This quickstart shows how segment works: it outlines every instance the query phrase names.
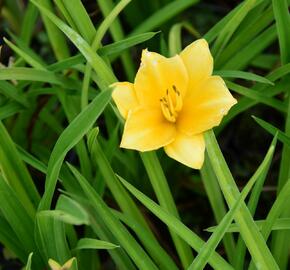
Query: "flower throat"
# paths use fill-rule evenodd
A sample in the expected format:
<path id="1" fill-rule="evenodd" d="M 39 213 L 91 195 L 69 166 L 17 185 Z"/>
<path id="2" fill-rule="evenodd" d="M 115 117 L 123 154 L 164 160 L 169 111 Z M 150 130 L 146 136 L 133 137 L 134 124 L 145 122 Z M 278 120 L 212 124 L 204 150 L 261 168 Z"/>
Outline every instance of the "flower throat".
<path id="1" fill-rule="evenodd" d="M 166 89 L 166 95 L 160 99 L 161 109 L 164 116 L 167 120 L 174 123 L 177 119 L 178 113 L 182 108 L 183 103 L 182 102 L 182 98 L 180 93 L 174 84 L 170 89 Z"/>

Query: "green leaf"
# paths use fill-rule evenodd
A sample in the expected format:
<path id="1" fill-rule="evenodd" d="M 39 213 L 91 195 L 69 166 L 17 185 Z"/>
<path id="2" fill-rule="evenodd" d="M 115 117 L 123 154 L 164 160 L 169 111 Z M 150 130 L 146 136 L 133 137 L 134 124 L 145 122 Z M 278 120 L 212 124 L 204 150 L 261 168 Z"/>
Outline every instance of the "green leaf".
<path id="1" fill-rule="evenodd" d="M 177 270 L 178 268 L 169 254 L 164 250 L 151 233 L 148 232 L 143 226 L 138 223 L 132 218 L 129 216 L 118 211 L 112 209 L 113 214 L 134 232 L 148 251 L 153 259 L 157 262 L 160 267 L 160 269 L 169 270 Z"/>
<path id="2" fill-rule="evenodd" d="M 31 252 L 28 257 L 26 267 L 25 265 L 25 270 L 32 270 L 31 266 L 32 264 L 32 260 L 33 252 Z"/>
<path id="3" fill-rule="evenodd" d="M 219 34 L 212 50 L 213 54 L 216 56 L 218 56 L 224 48 L 231 38 L 235 31 L 252 8 L 256 5 L 256 0 L 247 0 L 243 2 L 241 7 L 236 11 L 232 18 L 230 18 L 228 22 L 224 26 L 220 33 Z"/>
<path id="4" fill-rule="evenodd" d="M 279 269 L 264 240 L 262 236 L 259 232 L 257 227 L 256 227 L 250 212 L 246 205 L 242 204 L 241 208 L 239 210 L 236 214 L 235 219 L 240 226 L 242 236 L 248 249 L 251 254 L 254 261 L 256 265 L 260 266 L 264 269 L 272 269 Z M 233 207 L 234 203 L 240 195 L 239 190 L 235 182 L 224 158 L 219 147 L 214 134 L 212 130 L 206 132 L 205 135 L 206 147 L 209 158 L 218 180 L 220 187 L 229 206 L 229 207 Z"/>
<path id="5" fill-rule="evenodd" d="M 262 177 L 268 170 L 271 163 L 277 140 L 277 134 L 272 143 L 262 163 L 259 167 L 255 173 L 248 182 L 239 196 L 237 200 L 233 205 L 233 206 L 229 211 L 224 217 L 213 233 L 203 247 L 188 269 L 191 270 L 203 270 L 208 261 L 229 227 L 236 213 L 239 209 L 255 183 L 259 180 L 263 182 L 264 177 Z"/>
<path id="6" fill-rule="evenodd" d="M 267 122 L 257 117 L 253 116 L 252 116 L 255 121 L 262 127 L 271 134 L 274 135 L 277 133 L 278 133 L 278 139 L 285 144 L 289 146 L 290 146 L 290 137 L 288 136 L 283 132 L 279 129 Z"/>
<path id="7" fill-rule="evenodd" d="M 127 49 L 141 43 L 146 41 L 152 38 L 157 34 L 160 32 L 146 32 L 148 33 L 144 33 L 132 36 L 129 37 L 113 43 L 106 45 L 98 49 L 98 53 L 103 56 L 108 56 L 114 54 L 118 54 L 126 49 Z"/>
<path id="8" fill-rule="evenodd" d="M 174 231 L 178 235 L 193 248 L 198 252 L 200 251 L 204 243 L 204 241 L 192 231 L 187 227 L 173 215 L 169 213 L 146 196 L 126 181 L 123 178 L 119 177 L 120 180 L 123 184 L 131 193 L 133 195 L 155 215 Z M 234 270 L 218 253 L 214 253 L 211 257 L 209 262 L 212 267 L 218 269 L 222 269 L 226 270 L 229 269 Z"/>
<path id="9" fill-rule="evenodd" d="M 86 220 L 82 219 L 76 215 L 72 215 L 67 213 L 67 212 L 60 210 L 44 210 L 38 212 L 38 215 L 42 216 L 55 218 L 55 220 L 58 220 L 68 224 L 75 225 L 84 225 L 84 224 L 88 225 L 90 223 Z"/>
<path id="10" fill-rule="evenodd" d="M 172 195 L 166 178 L 157 156 L 153 151 L 149 152 L 140 153 L 140 155 L 146 170 L 155 193 L 160 204 L 163 208 L 176 217 L 179 218 L 179 214 Z M 174 231 L 170 230 L 171 237 L 175 245 L 177 251 L 184 267 L 188 267 L 191 262 L 193 258 L 192 252 L 189 247 Z"/>
<path id="11" fill-rule="evenodd" d="M 263 224 L 263 225 L 261 229 L 261 233 L 266 241 L 270 235 L 273 226 L 276 221 L 281 215 L 285 210 L 285 204 L 286 206 L 289 198 L 290 190 L 290 179 L 288 179 L 280 191 L 278 195 L 267 216 L 266 220 Z M 251 262 L 249 269 L 253 270 L 254 266 Z M 289 236 L 288 235 L 284 230 L 283 235 Z M 281 230 L 280 233 L 282 232 Z"/>
<path id="12" fill-rule="evenodd" d="M 290 17 L 289 13 L 287 0 L 272 0 L 273 9 L 276 22 L 277 31 L 279 39 L 280 50 L 281 54 L 281 59 L 283 64 L 286 64 L 290 62 L 290 42 L 289 31 Z"/>
<path id="13" fill-rule="evenodd" d="M 69 57 L 69 49 L 66 42 L 65 38 L 62 32 L 45 16 L 45 12 L 41 11 L 40 9 L 41 13 L 43 22 L 51 45 L 55 56 L 58 60 L 63 59 Z M 39 2 L 39 5 L 41 1 L 41 5 L 49 12 L 55 13 L 53 12 L 55 12 L 52 4 L 50 0 L 41 0 L 37 2 Z M 32 0 L 30 2 L 34 4 Z"/>
<path id="14" fill-rule="evenodd" d="M 83 55 L 81 54 L 76 54 L 76 55 L 59 61 L 55 63 L 50 65 L 47 67 L 49 71 L 50 70 L 56 72 L 61 71 L 67 69 L 73 68 L 73 67 L 82 63 L 85 62 L 85 59 Z"/>
<path id="15" fill-rule="evenodd" d="M 83 38 L 90 44 L 92 42 L 96 32 L 95 28 L 90 18 L 90 17 L 81 1 L 79 0 L 62 0 L 63 7 L 65 8 L 67 13 L 70 17 L 76 27 L 77 27 L 78 31 Z"/>
<path id="16" fill-rule="evenodd" d="M 114 216 L 106 205 L 92 187 L 88 183 L 86 180 L 75 168 L 68 164 L 72 172 L 78 181 L 86 195 L 91 205 L 96 211 L 103 220 L 107 227 L 114 235 L 121 245 L 126 251 L 130 256 L 140 270 L 142 269 L 147 270 L 149 269 L 156 270 L 158 269 L 141 247 L 135 240 L 133 237 L 119 221 Z"/>
<path id="17" fill-rule="evenodd" d="M 67 152 L 75 146 L 89 130 L 105 108 L 111 98 L 111 94 L 112 90 L 109 89 L 99 94 L 69 125 L 63 132 L 60 136 L 55 145 L 50 157 L 48 165 L 45 187 L 45 192 L 42 198 L 39 206 L 39 210 L 45 210 L 49 209 L 57 181 L 60 169 Z"/>
<path id="18" fill-rule="evenodd" d="M 50 258 L 52 258 L 57 261 L 63 264 L 71 257 L 71 253 L 68 245 L 65 230 L 65 226 L 63 222 L 53 216 L 44 215 L 40 211 L 36 216 L 35 237 L 39 251 L 41 252 L 42 257 L 46 264 Z"/>
<path id="19" fill-rule="evenodd" d="M 20 200 L 30 217 L 34 217 L 35 213 L 40 197 L 32 179 L 25 165 L 22 161 L 18 153 L 14 143 L 1 121 L 0 124 L 0 137 L 3 143 L 0 144 L 0 158 L 1 174 L 14 191 L 18 198 Z"/>
<path id="20" fill-rule="evenodd" d="M 119 248 L 120 246 L 113 244 L 109 242 L 93 239 L 87 238 L 83 238 L 79 240 L 75 249 L 103 249 L 107 250 L 108 249 L 112 249 Z"/>
<path id="21" fill-rule="evenodd" d="M 11 116 L 24 110 L 24 107 L 17 102 L 12 102 L 14 101 L 10 102 L 9 102 L 3 106 L 0 107 L 0 120 L 2 120 Z"/>
<path id="22" fill-rule="evenodd" d="M 0 93 L 13 100 L 17 102 L 26 107 L 28 107 L 28 103 L 29 105 L 27 98 L 21 93 L 20 93 L 18 89 L 10 83 L 5 81 L 0 81 Z"/>
<path id="23" fill-rule="evenodd" d="M 5 218 L 4 216 L 0 216 L 0 241 L 2 245 L 6 247 L 11 251 L 24 263 L 26 263 L 27 257 L 27 252 L 25 249 L 25 247 L 18 238 L 16 233 L 13 230 L 8 222 Z"/>
<path id="24" fill-rule="evenodd" d="M 23 50 L 19 48 L 11 42 L 5 38 L 4 39 L 5 43 L 16 53 L 21 57 L 30 65 L 36 69 L 43 70 L 45 70 L 44 66 L 39 60 L 39 59 L 34 57 L 28 50 L 26 51 Z"/>
<path id="25" fill-rule="evenodd" d="M 251 61 L 258 55 L 262 52 L 270 45 L 276 40 L 277 36 L 275 25 L 272 25 L 265 30 L 247 44 L 228 60 L 223 66 L 219 67 L 220 68 L 228 70 L 241 70 L 248 66 Z"/>
<path id="26" fill-rule="evenodd" d="M 22 25 L 21 30 L 20 37 L 24 44 L 28 45 L 30 42 L 31 38 L 33 34 L 33 30 L 35 26 L 38 15 L 39 14 L 37 9 L 32 3 L 28 3 L 27 6 L 25 13 L 23 17 Z"/>
<path id="27" fill-rule="evenodd" d="M 222 66 L 250 42 L 262 31 L 264 30 L 273 22 L 274 18 L 272 7 L 268 7 L 265 11 L 260 5 L 255 8 L 251 10 L 251 11 L 246 18 L 243 23 L 244 27 L 240 29 L 238 27 L 238 31 L 231 41 L 221 53 L 219 58 L 215 62 L 215 67 L 218 68 Z M 242 4 L 239 5 L 242 6 Z M 252 15 L 255 14 L 255 16 Z M 265 1 L 264 4 L 265 6 Z"/>
<path id="28" fill-rule="evenodd" d="M 163 23 L 167 21 L 175 16 L 179 13 L 184 10 L 190 6 L 195 4 L 199 2 L 199 0 L 176 0 L 172 2 L 171 2 L 156 12 L 144 21 L 132 31 L 130 35 L 137 34 L 153 30 L 160 26 Z"/>
<path id="29" fill-rule="evenodd" d="M 30 68 L 24 68 L 21 67 L 17 68 L 7 68 L 1 69 L 0 78 L 0 80 L 15 80 L 32 81 L 49 83 L 59 85 L 65 88 L 76 89 L 79 87 L 74 81 L 75 80 L 64 78 L 66 77 L 56 75 L 52 72 Z"/>
<path id="30" fill-rule="evenodd" d="M 205 188 L 207 196 L 214 214 L 215 219 L 217 223 L 220 223 L 223 218 L 226 214 L 227 211 L 225 205 L 224 199 L 217 180 L 215 175 L 212 169 L 208 159 L 206 158 L 204 163 L 200 171 L 201 176 L 203 184 Z M 235 252 L 235 244 L 233 236 L 230 234 L 224 236 L 223 241 L 226 253 L 230 263 L 232 264 L 236 256 Z"/>
<path id="31" fill-rule="evenodd" d="M 259 178 L 252 192 L 247 205 L 253 217 L 255 213 L 262 191 L 269 169 L 270 169 L 271 161 L 273 157 L 274 151 L 273 147 L 275 147 L 276 142 L 278 135 L 277 131 L 276 133 L 272 143 L 262 163 L 256 171 L 253 176 L 254 178 L 256 174 L 260 174 Z M 236 250 L 235 263 L 235 267 L 239 269 L 243 267 L 245 259 L 246 251 L 246 247 L 243 240 L 241 236 L 239 236 L 237 245 Z M 267 158 L 268 160 L 267 164 L 264 165 L 264 163 Z"/>
<path id="32" fill-rule="evenodd" d="M 101 42 L 102 37 L 109 28 L 112 37 L 115 42 L 123 40 L 125 37 L 123 29 L 120 21 L 118 17 L 119 13 L 132 1 L 130 0 L 120 0 L 116 6 L 114 0 L 97 0 L 98 4 L 103 15 L 105 19 L 104 19 L 98 30 L 99 34 L 97 39 L 97 35 L 95 41 L 96 42 Z M 125 72 L 129 80 L 133 80 L 135 73 L 134 66 L 133 62 L 129 53 L 125 51 L 121 56 L 121 60 L 124 67 Z M 100 29 L 101 25 L 103 29 Z"/>
<path id="33" fill-rule="evenodd" d="M 61 195 L 58 200 L 56 208 L 56 210 L 47 210 L 41 211 L 37 214 L 39 215 L 50 216 L 62 221 L 62 222 L 74 225 L 89 225 L 90 223 L 89 217 L 86 211 L 80 204 L 66 196 L 62 195 Z"/>
<path id="34" fill-rule="evenodd" d="M 165 255 L 161 257 L 160 254 L 162 254 L 162 249 L 149 227 L 144 218 L 137 207 L 135 203 L 121 184 L 118 180 L 107 159 L 102 147 L 98 141 L 97 137 L 98 135 L 98 128 L 93 128 L 88 135 L 88 140 L 87 144 L 93 160 L 97 165 L 99 169 L 99 172 L 102 177 L 112 193 L 119 206 L 126 215 L 130 217 L 134 220 L 136 224 L 143 228 L 136 233 L 138 237 L 140 237 L 142 242 L 147 249 L 150 253 L 151 257 L 155 259 L 164 269 L 175 269 L 173 262 Z M 151 237 L 151 244 L 148 249 L 148 241 L 139 234 L 144 232 Z M 154 245 L 154 248 L 151 248 L 151 245 Z"/>
<path id="35" fill-rule="evenodd" d="M 274 108 L 279 111 L 285 112 L 288 110 L 287 109 L 284 103 L 274 98 L 269 97 L 265 96 L 265 94 L 259 91 L 247 88 L 229 81 L 226 81 L 227 86 L 232 90 L 244 96 L 254 100 L 258 102 L 263 103 Z"/>
<path id="36" fill-rule="evenodd" d="M 280 218 L 276 219 L 272 226 L 271 230 L 290 230 L 290 218 Z M 227 233 L 235 232 L 240 232 L 239 226 L 235 223 L 234 223 L 230 225 L 227 230 Z M 265 224 L 266 220 L 255 220 L 255 222 L 260 231 L 264 225 L 265 227 Z M 216 228 L 216 226 L 214 226 L 206 229 L 206 231 L 210 232 L 214 232 Z"/>
<path id="37" fill-rule="evenodd" d="M 168 42 L 170 55 L 173 56 L 181 52 L 182 48 L 182 36 L 181 38 L 182 23 L 178 23 L 174 25 L 173 25 L 169 33 L 169 40 Z"/>
<path id="38" fill-rule="evenodd" d="M 225 78 L 238 78 L 247 80 L 254 81 L 267 84 L 273 85 L 275 84 L 268 79 L 264 77 L 248 72 L 241 71 L 227 70 L 217 70 L 219 71 L 214 71 L 214 75 L 218 75 Z"/>
<path id="39" fill-rule="evenodd" d="M 68 197 L 63 195 L 61 195 L 58 200 L 57 204 L 56 209 L 65 213 L 74 219 L 75 225 L 77 225 L 86 224 L 86 225 L 90 224 L 89 217 L 86 211 L 80 204 Z"/>
<path id="40" fill-rule="evenodd" d="M 282 64 L 288 64 L 290 61 L 290 40 L 289 31 L 290 17 L 288 5 L 288 0 L 272 0 L 272 4 L 276 23 L 276 27 L 280 49 L 280 56 Z M 287 268 L 289 258 L 288 254 L 289 248 L 289 242 L 290 238 L 288 234 L 282 231 L 277 233 L 273 234 L 272 252 L 281 270 L 283 270 Z M 289 162 L 290 164 L 290 150 L 289 146 L 284 144 L 283 147 L 279 173 L 278 184 L 278 193 L 287 182 L 289 177 L 290 171 Z M 287 101 L 287 105 L 288 109 L 285 122 L 285 132 L 287 136 L 290 136 L 290 100 L 288 95 Z M 284 211 L 283 216 L 288 217 L 290 212 L 290 207 L 286 203 Z"/>
<path id="41" fill-rule="evenodd" d="M 102 59 L 96 54 L 85 40 L 76 32 L 51 12 L 43 5 L 35 0 L 30 1 L 37 6 L 41 10 L 43 14 L 49 18 L 49 20 L 57 26 L 74 44 L 83 55 L 93 68 L 98 76 L 101 84 L 104 87 L 108 86 L 116 80 L 114 75 Z"/>
<path id="42" fill-rule="evenodd" d="M 225 125 L 229 123 L 235 116 L 241 113 L 255 105 L 259 103 L 258 99 L 262 99 L 264 98 L 259 98 L 254 100 L 246 97 L 241 97 L 239 100 L 238 104 L 235 105 L 223 119 L 223 120 L 222 124 L 218 127 L 215 129 L 219 131 L 223 129 Z M 288 84 L 290 83 L 290 79 L 285 78 L 281 81 L 276 83 L 274 87 L 263 87 L 259 88 L 254 87 L 253 90 L 256 90 L 260 92 L 264 91 L 263 92 L 264 97 L 272 97 L 280 93 L 285 91 Z"/>
<path id="43" fill-rule="evenodd" d="M 6 180 L 3 177 L 0 173 L 0 206 L 1 212 L 7 221 L 10 225 L 14 233 L 22 244 L 26 252 L 30 252 L 35 249 L 35 244 L 33 240 L 33 235 L 34 221 L 17 197 L 19 197 L 8 184 Z"/>

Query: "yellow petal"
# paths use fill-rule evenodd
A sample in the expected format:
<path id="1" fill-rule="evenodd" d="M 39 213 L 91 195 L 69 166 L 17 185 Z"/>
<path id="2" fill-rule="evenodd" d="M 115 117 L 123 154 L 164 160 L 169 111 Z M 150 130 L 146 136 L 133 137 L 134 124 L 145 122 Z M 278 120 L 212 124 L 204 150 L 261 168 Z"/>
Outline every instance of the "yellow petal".
<path id="1" fill-rule="evenodd" d="M 62 270 L 70 270 L 75 259 L 74 257 L 70 259 L 62 266 Z"/>
<path id="2" fill-rule="evenodd" d="M 185 65 L 189 75 L 189 87 L 188 91 L 190 91 L 194 85 L 199 84 L 203 80 L 212 75 L 213 67 L 213 59 L 210 52 L 207 41 L 204 39 L 200 39 L 188 45 L 180 54 L 180 58 L 181 57 Z"/>
<path id="3" fill-rule="evenodd" d="M 117 106 L 118 109 L 123 117 L 126 119 L 128 114 L 128 111 L 137 107 L 138 103 L 133 84 L 128 82 L 119 82 L 114 84 L 111 86 L 115 88 L 112 94 L 112 97 Z"/>
<path id="4" fill-rule="evenodd" d="M 180 113 L 177 122 L 178 129 L 187 134 L 192 135 L 201 133 L 215 126 L 219 125 L 223 117 L 237 101 L 233 97 L 227 88 L 224 82 L 221 77 L 217 76 L 212 76 L 195 89 L 185 98 L 182 111 Z"/>
<path id="5" fill-rule="evenodd" d="M 52 270 L 61 270 L 62 266 L 61 268 L 61 265 L 52 259 L 49 259 L 48 263 L 51 269 Z"/>
<path id="6" fill-rule="evenodd" d="M 204 160 L 205 142 L 202 134 L 190 136 L 180 133 L 179 132 L 174 141 L 170 144 L 164 147 L 164 149 L 168 156 L 187 166 L 195 169 L 199 169 L 202 167 Z"/>
<path id="7" fill-rule="evenodd" d="M 141 64 L 136 76 L 134 85 L 137 97 L 139 102 L 144 106 L 156 107 L 160 108 L 160 98 L 164 97 L 166 93 L 167 89 L 175 87 L 180 93 L 182 97 L 184 97 L 187 89 L 188 83 L 188 75 L 185 67 L 181 58 L 177 55 L 171 58 L 167 58 L 157 53 L 151 52 L 147 50 L 143 50 L 142 55 Z"/>
<path id="8" fill-rule="evenodd" d="M 121 145 L 121 147 L 129 149 L 133 149 L 141 151 L 148 151 L 157 149 L 166 145 L 170 143 L 174 140 L 175 132 L 176 132 L 175 125 L 171 123 L 164 118 L 160 109 L 155 109 L 153 108 L 149 109 L 139 108 L 133 111 L 130 111 L 128 117 L 126 121 L 123 135 Z"/>

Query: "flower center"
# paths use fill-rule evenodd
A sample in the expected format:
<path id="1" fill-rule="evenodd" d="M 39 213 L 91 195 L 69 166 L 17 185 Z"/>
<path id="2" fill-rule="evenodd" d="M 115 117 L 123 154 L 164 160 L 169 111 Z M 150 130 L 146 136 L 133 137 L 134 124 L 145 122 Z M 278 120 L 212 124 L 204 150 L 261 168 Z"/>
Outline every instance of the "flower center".
<path id="1" fill-rule="evenodd" d="M 183 103 L 182 102 L 182 98 L 180 93 L 174 84 L 172 87 L 166 90 L 166 95 L 160 99 L 161 109 L 164 116 L 167 120 L 174 123 L 176 121 L 178 114 L 178 113 L 182 108 Z"/>

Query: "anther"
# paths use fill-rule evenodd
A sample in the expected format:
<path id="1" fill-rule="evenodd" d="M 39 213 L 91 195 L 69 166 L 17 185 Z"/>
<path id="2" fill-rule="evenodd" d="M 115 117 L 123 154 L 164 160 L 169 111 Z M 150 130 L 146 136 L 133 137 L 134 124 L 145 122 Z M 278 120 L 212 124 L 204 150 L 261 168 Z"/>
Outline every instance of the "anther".
<path id="1" fill-rule="evenodd" d="M 175 85 L 172 85 L 172 87 L 175 93 L 176 93 L 179 97 L 180 93 L 177 89 Z"/>

